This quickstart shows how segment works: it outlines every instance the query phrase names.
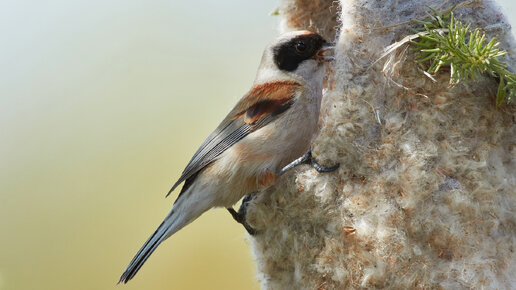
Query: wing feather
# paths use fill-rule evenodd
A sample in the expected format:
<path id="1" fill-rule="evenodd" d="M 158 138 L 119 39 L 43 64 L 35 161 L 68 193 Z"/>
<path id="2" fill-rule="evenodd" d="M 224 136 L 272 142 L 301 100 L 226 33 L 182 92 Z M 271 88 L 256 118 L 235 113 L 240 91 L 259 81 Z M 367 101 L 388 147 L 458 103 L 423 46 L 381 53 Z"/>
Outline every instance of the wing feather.
<path id="1" fill-rule="evenodd" d="M 167 196 L 179 185 L 184 181 L 186 181 L 184 186 L 179 196 L 181 196 L 191 184 L 201 170 L 214 161 L 225 151 L 251 133 L 267 125 L 285 111 L 293 104 L 297 88 L 301 84 L 294 82 L 278 82 L 265 85 L 257 86 L 246 95 L 235 107 L 224 120 L 202 144 L 193 156 L 180 177 L 168 192 Z"/>

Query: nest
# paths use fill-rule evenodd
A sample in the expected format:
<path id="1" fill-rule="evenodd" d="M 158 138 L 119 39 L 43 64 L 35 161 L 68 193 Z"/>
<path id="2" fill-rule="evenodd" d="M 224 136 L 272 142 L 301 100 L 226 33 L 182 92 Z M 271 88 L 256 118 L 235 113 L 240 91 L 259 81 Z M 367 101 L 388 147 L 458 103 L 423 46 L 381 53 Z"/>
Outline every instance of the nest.
<path id="1" fill-rule="evenodd" d="M 339 170 L 333 173 L 320 174 L 308 166 L 303 166 L 288 174 L 273 188 L 259 196 L 249 207 L 248 220 L 261 233 L 250 239 L 263 289 L 422 288 L 477 288 L 504 289 L 516 286 L 516 125 L 515 108 L 511 105 L 495 106 L 497 81 L 487 77 L 450 87 L 449 74 L 445 70 L 430 78 L 425 76 L 410 49 L 395 52 L 389 60 L 388 73 L 384 70 L 385 59 L 377 62 L 385 48 L 411 34 L 409 25 L 396 25 L 427 15 L 426 6 L 448 8 L 458 1 L 346 1 L 284 0 L 280 10 L 284 30 L 308 29 L 319 32 L 328 39 L 337 39 L 336 59 L 329 71 L 324 95 L 319 134 L 313 141 L 313 153 L 320 162 L 341 163 Z M 498 27 L 487 32 L 497 34 L 505 50 L 514 51 L 514 42 L 499 8 L 492 1 L 483 1 L 480 7 L 463 7 L 455 11 L 457 17 L 478 27 Z M 507 61 L 514 72 L 516 62 L 509 56 Z"/>

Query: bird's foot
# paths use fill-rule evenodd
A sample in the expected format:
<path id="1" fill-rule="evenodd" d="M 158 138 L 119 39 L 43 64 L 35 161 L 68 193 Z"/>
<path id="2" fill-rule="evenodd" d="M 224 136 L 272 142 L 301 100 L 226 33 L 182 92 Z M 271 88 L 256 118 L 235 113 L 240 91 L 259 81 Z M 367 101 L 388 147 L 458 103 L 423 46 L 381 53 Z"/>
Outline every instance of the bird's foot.
<path id="1" fill-rule="evenodd" d="M 334 171 L 339 168 L 340 164 L 337 163 L 336 165 L 329 167 L 319 164 L 313 157 L 311 153 L 311 149 L 309 149 L 304 155 L 297 159 L 293 161 L 292 162 L 281 169 L 278 175 L 280 176 L 282 175 L 289 170 L 301 164 L 309 164 L 319 172 L 319 173 L 330 172 Z"/>
<path id="2" fill-rule="evenodd" d="M 248 195 L 247 195 L 243 198 L 242 203 L 237 213 L 232 207 L 227 208 L 227 209 L 234 219 L 239 223 L 243 225 L 247 232 L 251 235 L 255 235 L 257 231 L 248 224 L 246 220 L 247 208 L 249 202 L 253 199 L 256 194 L 257 193 L 252 193 Z"/>

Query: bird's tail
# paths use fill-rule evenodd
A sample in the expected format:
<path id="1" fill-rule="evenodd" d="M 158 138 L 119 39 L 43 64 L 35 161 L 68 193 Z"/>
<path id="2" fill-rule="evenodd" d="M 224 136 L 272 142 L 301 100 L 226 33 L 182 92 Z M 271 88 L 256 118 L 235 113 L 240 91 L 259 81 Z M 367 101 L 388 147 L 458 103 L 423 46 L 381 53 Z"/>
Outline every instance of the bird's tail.
<path id="1" fill-rule="evenodd" d="M 174 205 L 171 211 L 165 219 L 137 253 L 128 266 L 122 275 L 118 283 L 126 283 L 133 278 L 149 257 L 163 241 L 198 217 L 204 212 L 210 208 L 210 205 L 205 202 L 197 202 L 192 206 L 191 202 L 185 202 L 180 198 Z"/>
<path id="2" fill-rule="evenodd" d="M 118 283 L 126 283 L 134 277 L 134 276 L 158 246 L 166 238 L 167 228 L 166 224 L 167 219 L 165 219 L 137 253 L 130 263 L 127 268 L 122 275 Z"/>

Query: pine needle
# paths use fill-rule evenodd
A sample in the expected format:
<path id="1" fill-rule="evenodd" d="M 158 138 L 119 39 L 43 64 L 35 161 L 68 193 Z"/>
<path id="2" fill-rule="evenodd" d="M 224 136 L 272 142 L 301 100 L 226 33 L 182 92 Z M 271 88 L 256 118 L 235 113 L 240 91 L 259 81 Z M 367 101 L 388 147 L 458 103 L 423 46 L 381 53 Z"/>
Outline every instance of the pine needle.
<path id="1" fill-rule="evenodd" d="M 431 9 L 433 13 L 428 20 L 414 21 L 423 25 L 424 30 L 418 33 L 418 38 L 411 39 L 411 42 L 421 54 L 417 62 L 429 62 L 426 72 L 430 74 L 435 74 L 444 66 L 450 66 L 450 84 L 454 85 L 464 81 L 474 80 L 483 73 L 499 79 L 496 102 L 499 106 L 504 101 L 510 104 L 516 94 L 516 75 L 508 70 L 506 64 L 498 58 L 507 54 L 507 52 L 498 48 L 500 44 L 495 37 L 488 41 L 486 34 L 478 29 L 471 30 L 470 25 L 454 19 L 452 9 L 444 13 Z"/>

